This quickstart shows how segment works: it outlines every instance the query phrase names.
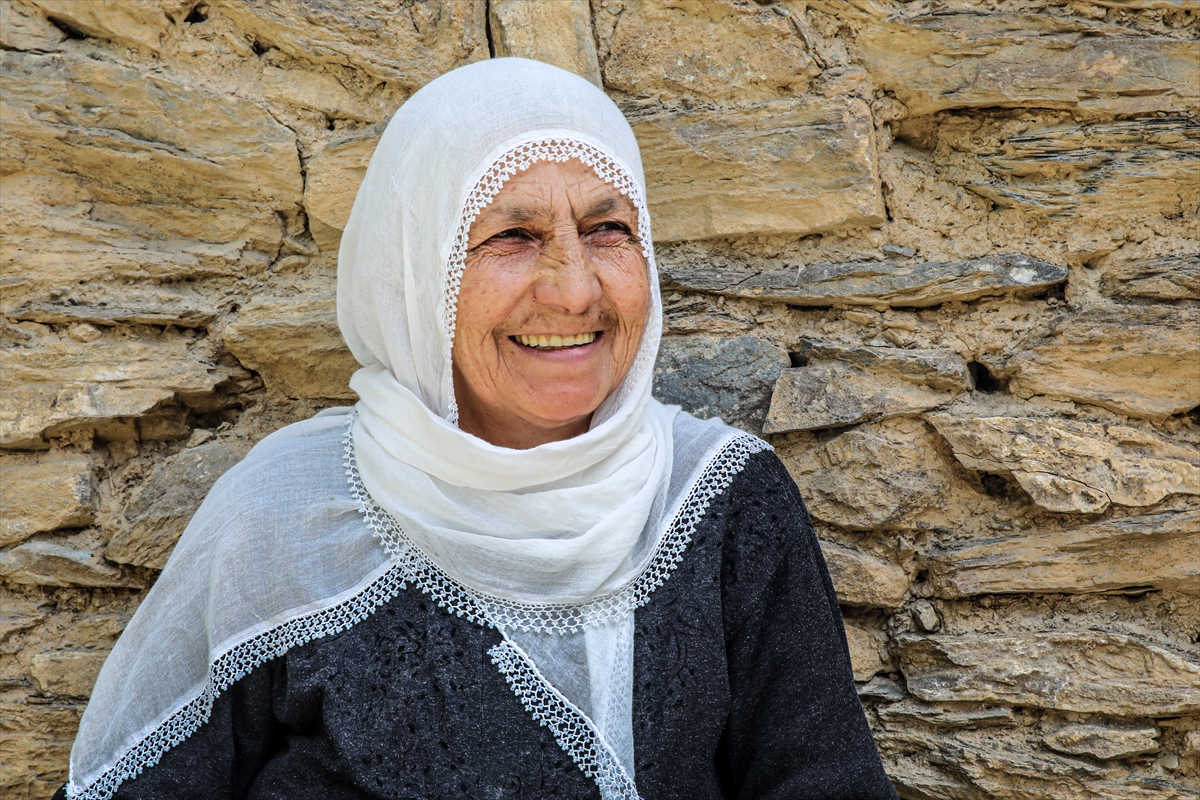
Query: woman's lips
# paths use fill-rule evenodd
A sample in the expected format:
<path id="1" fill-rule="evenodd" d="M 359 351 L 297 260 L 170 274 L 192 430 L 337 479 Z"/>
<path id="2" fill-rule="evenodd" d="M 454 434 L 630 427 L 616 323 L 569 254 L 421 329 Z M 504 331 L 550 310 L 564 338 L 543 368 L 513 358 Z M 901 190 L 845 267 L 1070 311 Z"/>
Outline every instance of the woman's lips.
<path id="1" fill-rule="evenodd" d="M 559 350 L 583 346 L 591 344 L 600 336 L 601 332 L 594 331 L 570 335 L 545 334 L 515 335 L 510 338 L 521 346 L 539 350 Z"/>

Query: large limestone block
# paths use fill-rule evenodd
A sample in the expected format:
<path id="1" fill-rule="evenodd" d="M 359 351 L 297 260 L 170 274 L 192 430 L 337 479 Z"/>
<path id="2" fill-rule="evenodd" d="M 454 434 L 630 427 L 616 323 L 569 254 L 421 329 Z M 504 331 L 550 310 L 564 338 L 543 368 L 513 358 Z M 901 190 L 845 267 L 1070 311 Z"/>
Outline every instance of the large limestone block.
<path id="1" fill-rule="evenodd" d="M 857 46 L 877 86 L 894 92 L 915 116 L 953 108 L 1024 107 L 1075 108 L 1121 114 L 1194 109 L 1200 104 L 1200 83 L 1196 79 L 1194 42 L 1130 34 L 1127 29 L 1063 15 L 992 13 L 969 11 L 873 22 L 858 35 Z"/>
<path id="2" fill-rule="evenodd" d="M 36 533 L 85 525 L 92 521 L 95 501 L 91 462 L 87 457 L 75 455 L 64 457 L 47 454 L 43 455 L 0 455 L 0 518 L 4 527 L 0 531 L 0 547 L 16 543 Z"/>
<path id="3" fill-rule="evenodd" d="M 48 17 L 54 19 L 87 36 L 111 41 L 127 46 L 140 47 L 155 51 L 160 49 L 163 37 L 167 30 L 183 21 L 195 4 L 190 0 L 21 0 L 39 9 Z"/>
<path id="4" fill-rule="evenodd" d="M 727 423 L 756 433 L 760 431 L 773 383 L 790 362 L 787 352 L 765 340 L 754 336 L 728 337 L 699 335 L 695 336 L 664 337 L 655 368 L 654 395 L 663 403 L 676 404 L 701 418 L 719 417 Z"/>
<path id="5" fill-rule="evenodd" d="M 670 266 L 663 268 L 662 274 L 669 282 L 691 290 L 786 303 L 798 306 L 863 305 L 875 307 L 926 307 L 954 301 L 966 302 L 986 296 L 1003 295 L 1025 296 L 1044 291 L 1067 280 L 1068 269 L 1016 253 L 949 263 L 934 262 L 910 265 L 887 261 L 877 261 L 806 265 L 796 269 L 752 270 L 702 266 Z"/>
<path id="6" fill-rule="evenodd" d="M 1070 724 L 1056 730 L 1042 739 L 1051 750 L 1074 755 L 1087 755 L 1100 760 L 1122 759 L 1159 752 L 1158 739 L 1162 731 L 1153 723 L 1127 725 Z"/>
<path id="7" fill-rule="evenodd" d="M 891 561 L 829 541 L 821 541 L 820 546 L 840 603 L 849 606 L 885 608 L 889 609 L 898 607 L 904 599 L 910 585 L 909 577 L 902 567 Z"/>
<path id="8" fill-rule="evenodd" d="M 662 99 L 693 95 L 710 101 L 744 103 L 802 94 L 819 71 L 787 18 L 764 6 L 727 0 L 623 0 L 611 33 L 601 45 L 605 53 L 603 68 L 605 86 L 623 93 Z"/>
<path id="9" fill-rule="evenodd" d="M 1177 716 L 1200 711 L 1200 664 L 1156 645 L 1144 643 L 1125 635 L 1096 631 L 1073 631 L 1011 634 L 970 634 L 955 636 L 935 636 L 901 633 L 896 637 L 901 666 L 910 694 L 930 702 L 984 702 L 1141 718 Z"/>
<path id="10" fill-rule="evenodd" d="M 598 86 L 602 85 L 591 18 L 591 9 L 588 0 L 490 0 L 489 7 L 492 38 L 496 57 L 513 56 L 537 60 L 565 69 L 583 77 Z"/>
<path id="11" fill-rule="evenodd" d="M 1107 408 L 1131 416 L 1158 420 L 1200 406 L 1200 308 L 1138 306 L 1118 309 L 1095 309 L 1073 314 L 1064 314 L 1014 348 L 1010 356 L 982 358 L 1002 376 L 1010 379 L 1009 391 L 1019 396 L 1052 395 Z"/>
<path id="12" fill-rule="evenodd" d="M 867 106 L 859 100 L 806 97 L 773 101 L 737 110 L 664 111 L 636 118 L 632 126 L 640 143 L 655 240 L 667 241 L 766 233 L 810 234 L 853 225 L 881 225 L 886 219 L 877 170 L 873 125 Z"/>
<path id="13" fill-rule="evenodd" d="M 83 708 L 82 705 L 38 705 L 3 701 L 0 705 L 0 790 L 6 797 L 35 798 L 50 797 L 65 783 L 70 750 Z"/>
<path id="14" fill-rule="evenodd" d="M 1107 269 L 1101 281 L 1101 289 L 1108 296 L 1121 300 L 1200 300 L 1200 255 L 1193 254 L 1141 259 L 1119 263 Z"/>
<path id="15" fill-rule="evenodd" d="M 412 90 L 465 63 L 489 57 L 486 29 L 486 3 L 473 0 L 433 0 L 416 4 L 402 0 L 340 0 L 336 2 L 314 2 L 310 0 L 209 0 L 210 12 L 225 16 L 254 38 L 260 47 L 275 48 L 302 62 L 351 66 L 374 78 L 395 83 Z"/>
<path id="16" fill-rule="evenodd" d="M 6 0 L 0 4 L 0 44 L 4 49 L 49 52 L 56 50 L 59 44 L 66 38 L 66 34 L 52 23 L 36 9 L 25 6 L 11 0 Z"/>
<path id="17" fill-rule="evenodd" d="M 46 335 L 0 353 L 0 389 L 9 401 L 0 411 L 0 447 L 16 448 L 41 447 L 43 434 L 74 428 L 93 426 L 104 422 L 145 414 L 157 405 L 177 397 L 187 399 L 212 393 L 217 385 L 228 377 L 228 370 L 211 365 L 189 340 L 179 337 L 144 339 L 103 337 L 87 343 Z"/>
<path id="18" fill-rule="evenodd" d="M 1014 536 L 984 538 L 936 546 L 925 556 L 931 587 L 941 597 L 960 597 L 980 594 L 1033 592 L 1078 593 L 1151 588 L 1200 593 L 1200 509 L 1106 520 L 1060 531 L 1035 531 Z"/>
<path id="19" fill-rule="evenodd" d="M 1154 215 L 1173 217 L 1194 212 L 1200 200 L 1200 184 L 1194 179 L 1200 154 L 1200 131 L 1192 117 L 1157 117 L 1033 128 L 1000 141 L 972 145 L 992 179 L 967 183 L 968 188 L 1005 208 L 1019 208 L 1034 215 L 1066 219 L 1085 217 L 1104 225 L 1116 214 L 1125 220 Z"/>
<path id="20" fill-rule="evenodd" d="M 1130 427 L 1068 420 L 1003 417 L 959 418 L 946 414 L 933 414 L 928 419 L 950 443 L 958 460 L 966 467 L 984 472 L 1010 473 L 1037 504 L 1051 511 L 1066 513 L 1099 513 L 1112 504 L 1131 506 L 1150 506 L 1173 494 L 1200 494 L 1200 450 L 1187 444 L 1176 443 L 1152 433 Z"/>
<path id="21" fill-rule="evenodd" d="M 103 651 L 67 651 L 40 652 L 31 659 L 31 675 L 35 688 L 40 692 L 47 695 L 82 698 L 89 696 L 108 653 Z"/>
<path id="22" fill-rule="evenodd" d="M 227 326 L 225 336 L 227 348 L 246 367 L 261 374 L 269 392 L 300 398 L 353 400 L 356 396 L 348 387 L 349 378 L 359 366 L 344 344 L 337 323 L 335 298 L 331 297 L 312 298 L 259 298 L 242 308 L 237 319 Z"/>
<path id="23" fill-rule="evenodd" d="M 32 540 L 18 545 L 0 557 L 0 579 L 16 584 L 46 586 L 70 586 L 104 588 L 140 588 L 144 585 L 142 581 L 124 574 L 118 569 L 92 553 L 52 541 Z"/>
<path id="24" fill-rule="evenodd" d="M 361 184 L 370 160 L 379 142 L 380 133 L 375 127 L 343 139 L 332 142 L 313 156 L 307 163 L 304 199 L 305 208 L 309 216 L 338 231 L 343 230 L 349 218 L 355 197 Z"/>
<path id="25" fill-rule="evenodd" d="M 953 466 L 941 452 L 936 434 L 920 419 L 898 417 L 855 427 L 822 444 L 806 440 L 796 444 L 778 444 L 777 452 L 800 489 L 809 511 L 816 519 L 850 529 L 911 528 L 931 509 L 951 507 L 960 500 L 954 493 L 963 489 L 961 481 L 955 476 Z"/>
<path id="26" fill-rule="evenodd" d="M 10 172 L 17 163 L 24 169 L 51 169 L 75 176 L 100 200 L 124 204 L 164 202 L 228 208 L 232 204 L 248 204 L 283 210 L 298 209 L 303 188 L 295 134 L 274 120 L 262 106 L 234 95 L 218 94 L 174 81 L 166 76 L 87 57 L 0 52 L 0 70 L 6 87 L 5 132 L 0 156 Z"/>
<path id="27" fill-rule="evenodd" d="M 183 451 L 164 462 L 126 505 L 124 511 L 125 522 L 105 547 L 104 556 L 111 561 L 161 570 L 187 524 L 219 477 L 241 460 L 249 448 L 249 444 L 238 440 L 229 441 L 219 440 Z"/>
<path id="28" fill-rule="evenodd" d="M 902 414 L 913 414 L 946 405 L 972 386 L 965 360 L 955 352 L 946 350 L 909 350 L 873 347 L 849 348 L 830 348 L 807 344 L 800 352 L 810 360 L 808 366 L 784 371 L 775 385 L 764 429 L 768 433 L 841 427 Z"/>

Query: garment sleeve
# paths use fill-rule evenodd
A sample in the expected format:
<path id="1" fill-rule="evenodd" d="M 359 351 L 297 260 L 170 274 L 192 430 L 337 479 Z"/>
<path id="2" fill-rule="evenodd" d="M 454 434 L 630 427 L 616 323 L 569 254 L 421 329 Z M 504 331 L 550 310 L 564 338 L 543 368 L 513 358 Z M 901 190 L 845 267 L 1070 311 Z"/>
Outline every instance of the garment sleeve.
<path id="1" fill-rule="evenodd" d="M 246 797 L 255 778 L 271 756 L 285 746 L 284 728 L 276 721 L 273 711 L 273 687 L 276 675 L 283 667 L 282 659 L 260 666 L 238 681 L 214 701 L 210 718 L 190 736 L 166 752 L 157 764 L 120 784 L 112 800 L 239 800 Z M 53 800 L 66 800 L 65 786 L 55 794 Z"/>
<path id="2" fill-rule="evenodd" d="M 728 522 L 735 528 L 727 538 L 731 545 L 725 559 L 723 583 L 732 587 L 726 610 L 726 636 L 732 709 L 716 758 L 725 796 L 739 800 L 851 800 L 893 800 L 898 797 L 885 773 L 854 686 L 845 633 L 835 593 L 808 516 L 796 486 L 774 453 L 756 457 L 738 483 L 745 490 Z"/>

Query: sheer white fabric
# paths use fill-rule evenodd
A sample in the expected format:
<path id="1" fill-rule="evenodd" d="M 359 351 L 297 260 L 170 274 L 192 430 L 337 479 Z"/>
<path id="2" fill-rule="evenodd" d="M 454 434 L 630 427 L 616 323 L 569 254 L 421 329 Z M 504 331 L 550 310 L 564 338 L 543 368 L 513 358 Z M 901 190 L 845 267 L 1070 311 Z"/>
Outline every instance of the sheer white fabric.
<path id="1" fill-rule="evenodd" d="M 561 70 L 521 59 L 499 59 L 454 70 L 420 90 L 398 111 L 383 136 L 355 202 L 339 254 L 338 313 L 343 336 L 363 367 L 351 380 L 361 399 L 353 415 L 322 415 L 271 435 L 214 487 L 101 672 L 72 753 L 70 798 L 104 798 L 202 725 L 216 696 L 251 669 L 299 644 L 348 628 L 411 584 L 450 610 L 501 631 L 505 640 L 490 654 L 524 704 L 598 785 L 605 800 L 636 797 L 632 727 L 633 614 L 673 569 L 711 498 L 724 491 L 747 457 L 767 444 L 715 421 L 701 422 L 650 399 L 652 368 L 661 334 L 661 307 L 637 144 L 619 109 L 589 82 Z M 635 202 L 651 282 L 653 306 L 634 367 L 580 437 L 523 451 L 495 447 L 458 429 L 450 366 L 457 293 L 470 223 L 514 173 L 546 158 L 578 158 Z"/>

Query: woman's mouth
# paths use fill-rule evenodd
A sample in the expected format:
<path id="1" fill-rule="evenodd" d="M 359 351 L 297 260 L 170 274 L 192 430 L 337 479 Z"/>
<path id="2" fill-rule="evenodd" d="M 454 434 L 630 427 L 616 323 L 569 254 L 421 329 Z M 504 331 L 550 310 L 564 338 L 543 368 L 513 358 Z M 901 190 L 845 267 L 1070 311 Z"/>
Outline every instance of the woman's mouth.
<path id="1" fill-rule="evenodd" d="M 595 341 L 602 332 L 594 331 L 570 335 L 539 334 L 527 335 L 516 335 L 509 338 L 523 346 L 541 350 L 558 350 L 587 345 Z"/>

